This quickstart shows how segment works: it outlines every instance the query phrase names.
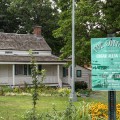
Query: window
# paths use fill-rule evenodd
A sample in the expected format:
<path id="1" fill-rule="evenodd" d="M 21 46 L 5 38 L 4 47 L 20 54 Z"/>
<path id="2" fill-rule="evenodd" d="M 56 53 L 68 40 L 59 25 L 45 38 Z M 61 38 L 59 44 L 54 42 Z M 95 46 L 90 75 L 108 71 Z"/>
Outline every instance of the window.
<path id="1" fill-rule="evenodd" d="M 24 65 L 15 65 L 15 75 L 24 75 Z"/>
<path id="2" fill-rule="evenodd" d="M 39 52 L 37 52 L 33 51 L 32 54 L 39 54 Z"/>
<path id="3" fill-rule="evenodd" d="M 76 72 L 76 76 L 79 77 L 83 76 L 82 75 L 82 74 L 81 70 L 77 70 Z"/>
<path id="4" fill-rule="evenodd" d="M 32 70 L 31 66 L 32 65 L 15 65 L 15 75 L 31 75 L 31 68 Z M 41 71 L 42 70 L 42 66 L 40 65 L 38 65 L 38 70 Z"/>
<path id="5" fill-rule="evenodd" d="M 42 65 L 38 65 L 38 71 L 41 72 L 42 68 Z M 41 73 L 38 74 L 40 75 Z"/>
<path id="6" fill-rule="evenodd" d="M 5 51 L 5 54 L 12 54 L 12 51 Z"/>
<path id="7" fill-rule="evenodd" d="M 69 76 L 68 75 L 68 69 L 64 67 L 63 68 L 63 77 Z"/>

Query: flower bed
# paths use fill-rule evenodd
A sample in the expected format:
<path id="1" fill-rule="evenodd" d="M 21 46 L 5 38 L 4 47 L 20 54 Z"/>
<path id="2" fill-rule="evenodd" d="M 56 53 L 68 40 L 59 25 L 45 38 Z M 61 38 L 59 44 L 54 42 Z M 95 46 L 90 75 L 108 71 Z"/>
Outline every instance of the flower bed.
<path id="1" fill-rule="evenodd" d="M 98 102 L 100 103 L 97 103 L 91 104 L 90 111 L 89 111 L 92 117 L 92 120 L 108 120 L 108 106 L 105 104 Z M 116 107 L 116 119 L 119 120 L 120 120 L 120 104 L 117 104 Z"/>

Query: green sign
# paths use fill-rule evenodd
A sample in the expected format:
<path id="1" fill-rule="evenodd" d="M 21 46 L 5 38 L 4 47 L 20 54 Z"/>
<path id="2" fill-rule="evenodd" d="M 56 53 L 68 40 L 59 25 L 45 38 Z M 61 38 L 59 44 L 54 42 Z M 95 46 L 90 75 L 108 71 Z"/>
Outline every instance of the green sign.
<path id="1" fill-rule="evenodd" d="M 120 37 L 114 37 L 110 38 L 92 38 L 91 41 L 91 54 L 92 72 L 92 89 L 95 90 L 105 90 L 109 91 L 114 90 L 112 91 L 119 90 L 120 90 Z"/>

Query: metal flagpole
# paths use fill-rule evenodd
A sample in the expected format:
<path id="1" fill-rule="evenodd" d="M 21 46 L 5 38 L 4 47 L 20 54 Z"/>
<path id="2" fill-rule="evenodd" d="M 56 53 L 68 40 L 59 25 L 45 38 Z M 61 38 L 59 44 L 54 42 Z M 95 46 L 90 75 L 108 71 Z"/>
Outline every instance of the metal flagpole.
<path id="1" fill-rule="evenodd" d="M 77 97 L 75 91 L 75 20 L 74 22 L 75 18 L 75 0 L 72 0 L 72 86 L 71 84 L 72 90 L 71 91 L 70 98 L 73 102 L 76 101 L 77 101 Z"/>

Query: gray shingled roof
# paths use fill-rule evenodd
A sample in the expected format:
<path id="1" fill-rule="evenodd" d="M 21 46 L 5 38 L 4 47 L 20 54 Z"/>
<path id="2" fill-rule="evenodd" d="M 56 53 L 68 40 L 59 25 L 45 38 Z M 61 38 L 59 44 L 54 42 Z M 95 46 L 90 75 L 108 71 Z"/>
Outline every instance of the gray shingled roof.
<path id="1" fill-rule="evenodd" d="M 8 33 L 0 33 L 0 50 L 23 50 L 21 51 L 26 50 L 24 51 L 32 49 L 33 50 L 43 50 L 47 51 L 51 50 L 51 49 L 46 42 L 42 36 L 37 37 L 34 35 L 28 34 L 24 34 Z"/>
<path id="2" fill-rule="evenodd" d="M 31 61 L 31 57 L 29 56 L 23 56 L 9 55 L 0 55 L 0 62 L 30 62 Z M 58 57 L 57 57 L 53 55 L 49 56 L 35 56 L 35 61 L 38 62 L 67 62 L 67 60 L 59 60 Z"/>

